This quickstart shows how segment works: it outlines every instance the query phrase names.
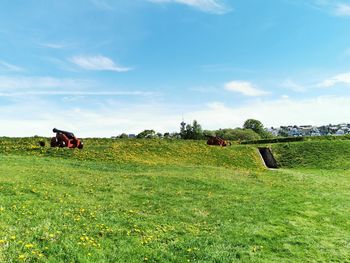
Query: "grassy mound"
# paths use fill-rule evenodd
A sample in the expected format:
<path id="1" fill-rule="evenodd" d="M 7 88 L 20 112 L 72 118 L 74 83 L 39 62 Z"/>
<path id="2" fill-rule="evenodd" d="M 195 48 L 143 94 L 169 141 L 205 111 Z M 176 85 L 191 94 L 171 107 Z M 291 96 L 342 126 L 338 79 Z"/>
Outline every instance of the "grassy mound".
<path id="1" fill-rule="evenodd" d="M 237 145 L 225 148 L 213 146 L 207 146 L 205 141 L 160 140 L 124 140 L 102 139 L 88 139 L 84 140 L 84 150 L 72 149 L 49 148 L 48 139 L 38 138 L 28 138 L 16 139 L 4 138 L 0 140 L 0 153 L 5 154 L 27 155 L 68 158 L 83 161 L 92 161 L 113 162 L 119 164 L 152 165 L 169 165 L 192 166 L 204 166 L 227 167 L 247 169 L 263 169 L 262 163 L 255 147 L 249 146 L 241 146 Z M 46 147 L 39 147 L 39 141 L 46 140 Z"/>
<path id="2" fill-rule="evenodd" d="M 350 141 L 306 141 L 304 142 L 300 142 L 281 144 L 273 144 L 271 147 L 276 159 L 281 166 L 282 167 L 299 167 L 323 169 L 350 169 Z"/>

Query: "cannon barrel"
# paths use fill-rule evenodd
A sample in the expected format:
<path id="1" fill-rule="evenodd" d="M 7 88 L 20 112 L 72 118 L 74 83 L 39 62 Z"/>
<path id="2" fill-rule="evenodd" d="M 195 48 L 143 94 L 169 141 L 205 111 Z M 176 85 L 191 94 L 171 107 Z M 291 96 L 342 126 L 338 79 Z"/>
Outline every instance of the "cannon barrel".
<path id="1" fill-rule="evenodd" d="M 54 128 L 53 131 L 55 133 L 61 133 L 65 135 L 70 138 L 71 138 L 75 137 L 73 133 L 61 130 Z"/>

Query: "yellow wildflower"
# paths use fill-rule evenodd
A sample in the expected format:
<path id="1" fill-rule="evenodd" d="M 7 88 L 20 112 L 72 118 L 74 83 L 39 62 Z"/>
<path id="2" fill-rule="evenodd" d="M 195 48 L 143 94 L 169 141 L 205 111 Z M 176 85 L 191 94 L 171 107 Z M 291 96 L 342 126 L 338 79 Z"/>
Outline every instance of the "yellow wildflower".
<path id="1" fill-rule="evenodd" d="M 25 255 L 22 254 L 18 256 L 18 259 L 21 260 L 25 260 L 26 256 L 25 258 Z"/>
<path id="2" fill-rule="evenodd" d="M 28 249 L 32 248 L 35 246 L 33 244 L 29 243 L 28 245 L 27 243 L 24 247 Z"/>

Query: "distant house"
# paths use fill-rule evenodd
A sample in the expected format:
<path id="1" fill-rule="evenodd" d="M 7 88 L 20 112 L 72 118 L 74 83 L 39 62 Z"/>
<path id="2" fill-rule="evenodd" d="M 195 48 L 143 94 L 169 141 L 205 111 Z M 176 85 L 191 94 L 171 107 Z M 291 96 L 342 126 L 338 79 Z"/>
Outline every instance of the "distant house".
<path id="1" fill-rule="evenodd" d="M 266 130 L 272 134 L 272 135 L 277 136 L 278 136 L 279 130 L 281 129 L 272 127 L 270 128 L 269 128 Z"/>
<path id="2" fill-rule="evenodd" d="M 288 135 L 288 136 L 299 137 L 297 136 L 302 136 L 302 132 L 297 128 L 293 127 L 294 128 L 289 128 Z"/>
<path id="3" fill-rule="evenodd" d="M 305 129 L 310 129 L 314 126 L 310 125 L 301 125 L 300 128 Z"/>
<path id="4" fill-rule="evenodd" d="M 312 127 L 311 131 L 310 132 L 310 136 L 321 136 L 322 135 L 320 131 L 317 127 Z"/>
<path id="5" fill-rule="evenodd" d="M 130 134 L 129 133 L 128 138 L 133 139 L 137 137 L 135 134 Z"/>
<path id="6" fill-rule="evenodd" d="M 337 126 L 330 126 L 329 129 L 330 129 L 332 133 L 336 133 L 336 131 L 340 128 Z"/>
<path id="7" fill-rule="evenodd" d="M 340 130 L 337 130 L 335 134 L 338 136 L 344 135 L 345 133 L 343 129 L 338 129 Z"/>

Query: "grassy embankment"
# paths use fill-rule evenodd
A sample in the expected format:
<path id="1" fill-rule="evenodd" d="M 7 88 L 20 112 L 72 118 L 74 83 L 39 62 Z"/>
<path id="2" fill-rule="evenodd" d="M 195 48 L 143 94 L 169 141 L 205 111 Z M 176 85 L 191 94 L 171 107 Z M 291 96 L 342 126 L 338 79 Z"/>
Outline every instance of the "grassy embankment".
<path id="1" fill-rule="evenodd" d="M 310 141 L 279 144 L 272 144 L 271 147 L 277 159 L 282 167 L 297 168 L 333 169 L 339 169 L 348 170 L 350 167 L 350 140 L 336 140 L 332 141 L 324 140 L 320 141 Z"/>
<path id="2" fill-rule="evenodd" d="M 203 142 L 139 141 L 85 140 L 86 148 L 82 151 L 77 150 L 41 148 L 36 146 L 37 140 L 29 139 L 2 139 L 0 145 L 0 262 L 22 261 L 33 262 L 236 262 L 266 262 L 349 261 L 350 228 L 349 224 L 350 198 L 350 172 L 342 170 L 298 169 L 283 169 L 279 171 L 269 171 L 264 169 L 255 148 L 251 146 L 234 146 L 226 149 L 206 146 Z M 276 152 L 281 161 L 286 155 L 286 147 L 276 145 Z"/>

